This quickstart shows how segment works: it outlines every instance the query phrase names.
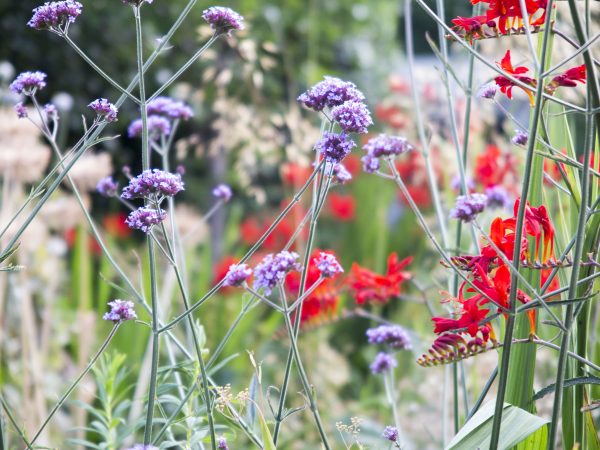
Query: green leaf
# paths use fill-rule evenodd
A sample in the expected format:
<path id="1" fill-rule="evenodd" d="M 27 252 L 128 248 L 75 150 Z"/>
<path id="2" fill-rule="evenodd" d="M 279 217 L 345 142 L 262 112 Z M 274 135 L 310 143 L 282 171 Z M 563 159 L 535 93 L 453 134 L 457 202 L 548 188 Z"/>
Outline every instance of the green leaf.
<path id="1" fill-rule="evenodd" d="M 263 440 L 263 450 L 276 450 L 276 447 L 273 441 L 273 439 L 267 424 L 260 410 L 256 409 L 257 417 L 259 421 Z"/>
<path id="2" fill-rule="evenodd" d="M 516 446 L 516 450 L 544 450 L 547 448 L 548 432 L 548 426 L 544 425 L 535 432 L 522 441 Z"/>
<path id="3" fill-rule="evenodd" d="M 523 449 L 535 450 L 545 442 L 546 433 L 537 431 L 548 423 L 548 420 L 544 419 L 512 405 L 505 403 L 503 411 L 502 429 L 511 431 L 501 433 L 498 449 L 503 450 L 510 449 L 526 439 Z M 446 450 L 475 450 L 489 448 L 492 427 L 495 402 L 491 401 L 482 406 L 478 412 L 466 423 L 446 448 Z M 529 436 L 532 440 L 526 440 Z"/>
<path id="4" fill-rule="evenodd" d="M 593 376 L 588 376 L 582 377 L 573 378 L 565 380 L 564 384 L 564 388 L 582 384 L 600 384 L 600 378 Z M 533 400 L 538 400 L 551 393 L 555 391 L 555 384 L 552 384 L 544 388 L 539 391 L 534 395 Z"/>

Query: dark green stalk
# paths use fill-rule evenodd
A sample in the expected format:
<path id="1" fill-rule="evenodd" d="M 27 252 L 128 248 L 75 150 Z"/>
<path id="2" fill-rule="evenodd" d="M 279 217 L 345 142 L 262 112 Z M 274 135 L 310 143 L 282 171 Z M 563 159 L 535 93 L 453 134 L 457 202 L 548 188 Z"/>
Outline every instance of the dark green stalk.
<path id="1" fill-rule="evenodd" d="M 542 103 L 544 79 L 543 74 L 546 62 L 546 56 L 550 33 L 551 13 L 554 1 L 549 0 L 547 5 L 540 61 L 540 68 L 538 77 L 534 109 L 532 118 L 525 164 L 521 196 L 517 216 L 515 235 L 515 243 L 520 243 L 523 236 L 524 219 L 532 172 L 535 145 L 539 122 L 542 111 L 543 101 Z M 515 269 L 511 271 L 511 285 L 509 297 L 509 302 L 511 313 L 508 317 L 506 327 L 500 367 L 498 391 L 496 401 L 490 443 L 490 450 L 497 450 L 499 441 L 504 403 L 508 381 L 510 357 L 516 318 L 517 288 L 518 283 L 516 273 L 519 269 L 521 246 L 515 245 L 512 261 Z"/>
<path id="2" fill-rule="evenodd" d="M 5 401 L 1 395 L 0 397 L 0 402 L 5 412 L 11 423 L 20 437 L 26 445 L 28 450 L 33 450 L 31 443 L 27 439 L 23 432 L 18 425 L 13 415 Z"/>

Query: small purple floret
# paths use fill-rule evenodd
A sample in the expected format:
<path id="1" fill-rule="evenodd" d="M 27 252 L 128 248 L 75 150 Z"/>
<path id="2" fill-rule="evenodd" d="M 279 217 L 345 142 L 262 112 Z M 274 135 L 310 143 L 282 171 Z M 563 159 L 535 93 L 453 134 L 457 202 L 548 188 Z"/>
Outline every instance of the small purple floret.
<path id="1" fill-rule="evenodd" d="M 24 102 L 18 102 L 14 107 L 16 113 L 18 118 L 27 118 L 28 116 L 28 111 L 27 107 L 22 103 Z"/>
<path id="2" fill-rule="evenodd" d="M 179 174 L 175 174 L 157 169 L 149 169 L 144 171 L 136 177 L 131 179 L 128 185 L 122 191 L 121 197 L 127 200 L 138 198 L 149 198 L 154 196 L 163 197 L 172 197 L 184 189 L 184 184 Z"/>
<path id="3" fill-rule="evenodd" d="M 128 320 L 132 320 L 138 318 L 134 310 L 134 303 L 131 301 L 126 301 L 117 299 L 107 303 L 111 310 L 103 315 L 103 319 L 107 321 L 111 321 L 117 323 Z"/>
<path id="4" fill-rule="evenodd" d="M 99 181 L 96 187 L 97 192 L 101 195 L 105 197 L 112 197 L 116 195 L 118 188 L 118 184 L 112 176 L 107 176 Z"/>
<path id="5" fill-rule="evenodd" d="M 164 210 L 144 207 L 141 207 L 131 212 L 125 222 L 131 229 L 139 229 L 145 233 L 149 233 L 152 227 L 160 223 L 166 219 L 167 215 Z"/>
<path id="6" fill-rule="evenodd" d="M 29 96 L 35 94 L 36 91 L 43 89 L 46 85 L 45 79 L 48 78 L 46 74 L 40 71 L 31 72 L 31 71 L 20 73 L 15 80 L 11 83 L 9 87 L 12 92 Z"/>
<path id="7" fill-rule="evenodd" d="M 334 166 L 332 174 L 333 177 L 333 181 L 339 184 L 344 184 L 352 180 L 352 176 L 351 174 L 342 163 L 339 163 Z M 327 171 L 327 166 L 326 169 Z M 328 173 L 330 172 L 325 172 Z"/>
<path id="8" fill-rule="evenodd" d="M 366 133 L 368 127 L 372 125 L 373 123 L 370 113 L 367 107 L 364 103 L 352 100 L 350 100 L 338 106 L 337 106 L 331 111 L 331 115 L 334 120 L 339 123 L 342 129 L 347 132 Z"/>
<path id="9" fill-rule="evenodd" d="M 380 164 L 379 159 L 368 154 L 364 155 L 361 159 L 363 170 L 364 172 L 372 174 L 379 170 L 380 166 Z"/>
<path id="10" fill-rule="evenodd" d="M 171 132 L 171 125 L 169 120 L 164 117 L 156 115 L 150 115 L 148 118 L 148 132 L 150 140 L 158 140 L 162 136 L 169 136 Z M 143 124 L 141 119 L 134 120 L 128 128 L 128 135 L 130 138 L 140 136 L 142 135 Z"/>
<path id="11" fill-rule="evenodd" d="M 465 222 L 471 222 L 476 216 L 476 215 L 484 211 L 487 203 L 487 198 L 486 194 L 474 193 L 467 196 L 458 196 L 456 200 L 455 208 L 451 210 L 450 217 Z"/>
<path id="12" fill-rule="evenodd" d="M 339 163 L 347 156 L 356 145 L 356 144 L 353 140 L 349 139 L 348 135 L 344 133 L 337 133 L 325 132 L 323 137 L 317 143 L 315 147 L 323 156 L 328 163 Z"/>
<path id="13" fill-rule="evenodd" d="M 222 202 L 227 202 L 231 199 L 232 195 L 233 195 L 232 190 L 228 185 L 224 184 L 218 184 L 212 191 L 212 195 L 219 200 L 224 201 Z"/>
<path id="14" fill-rule="evenodd" d="M 384 344 L 394 349 L 403 349 L 410 350 L 412 347 L 411 339 L 405 329 L 397 325 L 382 325 L 375 328 L 368 329 L 366 333 L 369 343 L 374 344 Z"/>
<path id="15" fill-rule="evenodd" d="M 269 253 L 256 267 L 254 273 L 255 277 L 254 284 L 254 289 L 258 290 L 263 288 L 266 295 L 270 295 L 274 287 L 278 284 L 284 281 L 287 274 L 291 271 L 302 269 L 298 261 L 299 255 L 295 252 L 283 251 L 275 255 Z"/>
<path id="16" fill-rule="evenodd" d="M 229 8 L 225 7 L 215 6 L 216 7 L 211 7 L 203 11 L 202 17 L 211 27 L 218 34 L 226 33 L 231 36 L 231 31 L 244 29 L 244 19 L 241 15 Z"/>
<path id="17" fill-rule="evenodd" d="M 504 187 L 500 185 L 496 185 L 485 189 L 485 194 L 487 197 L 487 202 L 486 206 L 493 209 L 496 208 L 503 208 L 501 209 L 509 208 L 513 202 L 512 201 L 508 193 Z"/>
<path id="18" fill-rule="evenodd" d="M 374 360 L 370 366 L 370 369 L 373 374 L 381 374 L 391 370 L 397 366 L 397 362 L 395 358 L 391 355 L 387 353 L 381 352 L 377 354 Z"/>
<path id="19" fill-rule="evenodd" d="M 223 437 L 219 437 L 217 440 L 217 446 L 218 450 L 229 450 L 226 439 Z"/>
<path id="20" fill-rule="evenodd" d="M 398 136 L 390 136 L 385 134 L 381 134 L 371 139 L 362 147 L 371 157 L 394 156 L 399 155 L 409 151 L 413 148 L 408 142 L 406 138 Z"/>
<path id="21" fill-rule="evenodd" d="M 358 89 L 354 83 L 342 80 L 338 78 L 329 76 L 325 76 L 323 81 L 318 83 L 302 94 L 297 99 L 299 102 L 316 111 L 320 111 L 327 107 L 332 108 L 340 105 L 348 101 L 353 101 L 360 102 L 365 99 L 364 94 Z"/>
<path id="22" fill-rule="evenodd" d="M 77 1 L 69 0 L 63 1 L 47 2 L 43 5 L 38 7 L 33 10 L 33 15 L 27 24 L 29 27 L 40 30 L 47 29 L 64 32 L 69 24 L 73 23 L 82 12 L 83 5 Z"/>
<path id="23" fill-rule="evenodd" d="M 224 280 L 223 285 L 226 286 L 237 287 L 242 285 L 252 274 L 252 269 L 249 268 L 247 264 L 232 264 L 229 268 Z"/>
<path id="24" fill-rule="evenodd" d="M 105 120 L 107 122 L 113 122 L 117 120 L 118 109 L 114 104 L 110 103 L 106 98 L 100 98 L 95 100 L 88 105 L 97 115 L 101 119 Z"/>
<path id="25" fill-rule="evenodd" d="M 396 442 L 398 440 L 399 436 L 399 430 L 394 426 L 386 426 L 382 434 L 383 437 L 388 440 L 392 442 Z"/>
<path id="26" fill-rule="evenodd" d="M 479 89 L 478 96 L 481 98 L 489 99 L 493 99 L 494 98 L 496 94 L 498 89 L 496 84 L 495 82 L 491 82 L 483 86 Z"/>
<path id="27" fill-rule="evenodd" d="M 526 145 L 528 141 L 528 135 L 529 134 L 524 131 L 520 130 L 516 130 L 516 134 L 512 137 L 511 142 L 516 145 Z"/>
<path id="28" fill-rule="evenodd" d="M 147 103 L 147 113 L 150 115 L 162 115 L 172 119 L 187 120 L 194 116 L 193 110 L 187 105 L 181 101 L 177 101 L 169 97 L 160 96 Z"/>
<path id="29" fill-rule="evenodd" d="M 319 256 L 314 259 L 315 264 L 320 273 L 323 278 L 330 278 L 335 276 L 344 272 L 335 255 L 325 252 L 320 252 Z"/>

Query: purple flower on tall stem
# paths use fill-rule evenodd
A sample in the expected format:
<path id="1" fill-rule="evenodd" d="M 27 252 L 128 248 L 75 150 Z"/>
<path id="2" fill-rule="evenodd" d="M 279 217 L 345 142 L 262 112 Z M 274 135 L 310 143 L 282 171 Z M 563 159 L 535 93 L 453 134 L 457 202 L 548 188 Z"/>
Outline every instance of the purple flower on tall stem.
<path id="1" fill-rule="evenodd" d="M 362 166 L 364 172 L 372 174 L 378 171 L 380 167 L 380 164 L 379 159 L 368 154 L 361 157 Z"/>
<path id="2" fill-rule="evenodd" d="M 150 198 L 154 196 L 165 197 L 172 197 L 184 189 L 184 184 L 179 174 L 175 174 L 157 169 L 147 169 L 134 178 L 130 180 L 129 184 L 124 188 L 121 197 L 124 199 L 131 200 L 137 198 Z"/>
<path id="3" fill-rule="evenodd" d="M 528 133 L 524 131 L 520 130 L 516 130 L 516 134 L 512 137 L 511 142 L 516 145 L 526 145 L 528 140 Z"/>
<path id="4" fill-rule="evenodd" d="M 104 314 L 103 319 L 107 321 L 111 321 L 117 323 L 128 320 L 132 320 L 138 317 L 137 316 L 134 310 L 134 303 L 131 301 L 126 301 L 117 299 L 107 303 L 110 308 L 110 311 Z"/>
<path id="5" fill-rule="evenodd" d="M 40 71 L 31 72 L 31 71 L 20 73 L 15 80 L 11 83 L 9 87 L 11 91 L 17 94 L 22 94 L 28 96 L 34 95 L 38 90 L 42 90 L 46 85 L 45 79 L 48 78 L 46 74 Z"/>
<path id="6" fill-rule="evenodd" d="M 231 35 L 231 31 L 244 29 L 244 19 L 241 15 L 229 8 L 225 7 L 215 6 L 216 7 L 211 7 L 203 11 L 202 17 L 211 27 L 218 34 L 224 34 Z"/>
<path id="7" fill-rule="evenodd" d="M 412 347 L 411 339 L 405 329 L 397 325 L 382 325 L 375 328 L 368 329 L 366 333 L 369 343 L 374 344 L 384 344 L 394 349 L 401 349 L 410 350 Z"/>
<path id="8" fill-rule="evenodd" d="M 125 221 L 128 226 L 133 229 L 139 229 L 145 233 L 149 233 L 152 227 L 160 223 L 166 219 L 167 215 L 165 211 L 161 209 L 150 208 L 146 207 L 141 207 L 131 212 Z"/>
<path id="9" fill-rule="evenodd" d="M 335 276 L 344 272 L 335 255 L 325 252 L 320 252 L 318 257 L 314 259 L 315 265 L 323 278 L 330 278 Z"/>
<path id="10" fill-rule="evenodd" d="M 490 208 L 506 208 L 510 207 L 513 203 L 508 193 L 504 187 L 500 185 L 496 185 L 485 189 L 485 193 L 487 200 L 486 206 Z"/>
<path id="11" fill-rule="evenodd" d="M 118 188 L 118 184 L 112 176 L 107 176 L 99 181 L 96 187 L 97 192 L 101 195 L 105 197 L 112 197 L 116 195 Z"/>
<path id="12" fill-rule="evenodd" d="M 399 430 L 394 426 L 386 426 L 382 434 L 383 437 L 388 440 L 392 442 L 397 442 L 397 441 L 399 437 Z"/>
<path id="13" fill-rule="evenodd" d="M 382 374 L 386 372 L 390 371 L 397 366 L 397 362 L 395 358 L 391 355 L 387 353 L 381 352 L 376 355 L 374 360 L 370 366 L 370 369 L 373 374 Z"/>
<path id="14" fill-rule="evenodd" d="M 319 112 L 326 107 L 332 108 L 340 105 L 350 100 L 360 102 L 365 99 L 364 94 L 358 89 L 354 83 L 342 80 L 338 78 L 329 76 L 325 76 L 323 81 L 316 84 L 297 98 L 298 102 L 302 103 L 307 107 Z"/>
<path id="15" fill-rule="evenodd" d="M 323 156 L 328 163 L 340 163 L 351 151 L 357 145 L 353 140 L 349 139 L 348 135 L 344 133 L 337 133 L 325 132 L 322 138 L 317 143 L 315 147 Z"/>
<path id="16" fill-rule="evenodd" d="M 249 268 L 247 264 L 232 264 L 229 268 L 224 280 L 223 285 L 226 286 L 237 287 L 242 285 L 252 274 L 252 269 Z"/>
<path id="17" fill-rule="evenodd" d="M 194 112 L 189 106 L 184 103 L 165 96 L 160 96 L 147 103 L 147 113 L 150 115 L 162 115 L 172 119 L 187 120 L 194 116 Z"/>
<path id="18" fill-rule="evenodd" d="M 217 446 L 218 450 L 229 450 L 226 439 L 223 437 L 219 437 L 217 440 Z"/>
<path id="19" fill-rule="evenodd" d="M 88 105 L 97 115 L 101 119 L 107 122 L 113 122 L 117 120 L 118 109 L 114 104 L 110 103 L 106 98 L 100 98 L 95 100 Z"/>
<path id="20" fill-rule="evenodd" d="M 333 177 L 333 181 L 339 184 L 344 184 L 353 179 L 351 174 L 342 163 L 334 164 L 332 175 Z M 329 173 L 328 171 L 328 167 L 325 168 L 325 173 Z"/>
<path id="21" fill-rule="evenodd" d="M 487 198 L 486 194 L 474 193 L 467 196 L 458 196 L 456 200 L 455 208 L 451 210 L 450 217 L 465 222 L 470 222 L 480 213 L 485 209 L 487 202 Z"/>
<path id="22" fill-rule="evenodd" d="M 37 30 L 47 29 L 59 33 L 66 33 L 69 25 L 75 22 L 76 19 L 82 12 L 83 5 L 77 1 L 69 0 L 63 1 L 47 2 L 43 5 L 38 7 L 33 10 L 33 15 L 26 25 Z"/>
<path id="23" fill-rule="evenodd" d="M 156 115 L 150 115 L 147 122 L 149 138 L 152 140 L 157 140 L 162 136 L 166 137 L 170 135 L 171 131 L 171 125 L 169 120 L 164 117 Z M 141 136 L 143 128 L 142 119 L 138 119 L 133 121 L 128 128 L 128 137 L 134 137 Z"/>
<path id="24" fill-rule="evenodd" d="M 284 281 L 286 276 L 289 272 L 294 270 L 298 271 L 302 268 L 298 262 L 299 255 L 295 252 L 283 251 L 275 255 L 269 253 L 256 267 L 254 271 L 255 278 L 254 283 L 254 289 L 258 290 L 263 288 L 266 295 L 270 295 L 274 287 L 278 284 Z"/>
<path id="25" fill-rule="evenodd" d="M 28 111 L 27 107 L 22 103 L 24 102 L 18 102 L 14 107 L 16 113 L 18 118 L 27 118 L 28 116 Z"/>
<path id="26" fill-rule="evenodd" d="M 212 195 L 219 200 L 223 201 L 224 202 L 228 202 L 231 198 L 233 194 L 231 189 L 228 185 L 224 184 L 218 184 L 212 191 Z"/>
<path id="27" fill-rule="evenodd" d="M 366 133 L 368 127 L 372 125 L 373 123 L 370 113 L 367 107 L 364 103 L 351 100 L 333 108 L 331 113 L 332 117 L 340 126 L 343 130 L 347 132 Z"/>
<path id="28" fill-rule="evenodd" d="M 478 97 L 488 99 L 493 99 L 495 96 L 497 92 L 498 88 L 495 82 L 490 82 L 490 83 L 483 85 L 478 92 Z"/>
<path id="29" fill-rule="evenodd" d="M 406 138 L 398 136 L 390 136 L 385 134 L 381 134 L 371 139 L 362 147 L 371 157 L 392 156 L 396 156 L 412 150 L 413 147 L 409 144 Z"/>

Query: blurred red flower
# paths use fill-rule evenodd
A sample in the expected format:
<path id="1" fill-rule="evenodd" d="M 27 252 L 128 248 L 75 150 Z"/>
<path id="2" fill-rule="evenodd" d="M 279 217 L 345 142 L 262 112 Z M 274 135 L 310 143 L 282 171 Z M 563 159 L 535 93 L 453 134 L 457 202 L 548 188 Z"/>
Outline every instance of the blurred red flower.
<path id="1" fill-rule="evenodd" d="M 354 219 L 355 215 L 356 202 L 354 198 L 350 195 L 346 195 L 333 192 L 329 196 L 329 200 L 328 204 L 331 215 L 335 218 L 341 221 L 350 221 Z"/>
<path id="2" fill-rule="evenodd" d="M 106 214 L 102 220 L 102 224 L 107 232 L 112 235 L 119 238 L 124 239 L 130 236 L 132 231 L 126 224 L 125 222 L 127 215 L 123 213 Z"/>

